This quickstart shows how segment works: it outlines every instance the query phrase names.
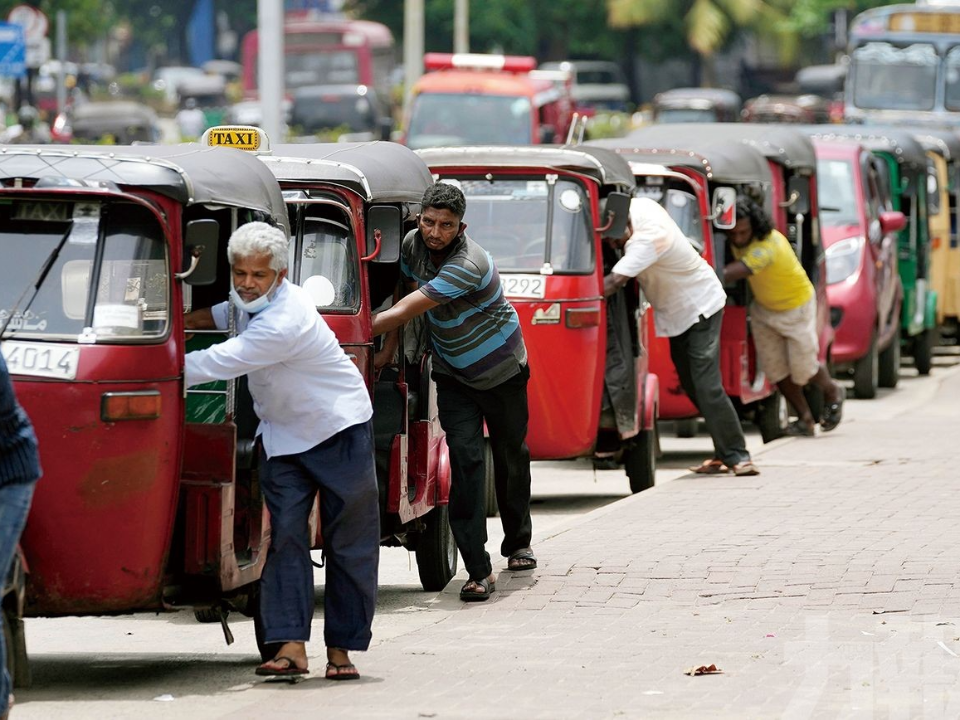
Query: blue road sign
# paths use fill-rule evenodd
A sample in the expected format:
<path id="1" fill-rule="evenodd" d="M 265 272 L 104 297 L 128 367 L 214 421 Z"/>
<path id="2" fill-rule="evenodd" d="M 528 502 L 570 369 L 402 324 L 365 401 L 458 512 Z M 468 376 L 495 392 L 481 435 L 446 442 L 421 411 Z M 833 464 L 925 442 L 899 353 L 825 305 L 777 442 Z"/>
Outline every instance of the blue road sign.
<path id="1" fill-rule="evenodd" d="M 0 76 L 24 77 L 26 73 L 26 45 L 23 25 L 6 22 L 0 22 Z"/>

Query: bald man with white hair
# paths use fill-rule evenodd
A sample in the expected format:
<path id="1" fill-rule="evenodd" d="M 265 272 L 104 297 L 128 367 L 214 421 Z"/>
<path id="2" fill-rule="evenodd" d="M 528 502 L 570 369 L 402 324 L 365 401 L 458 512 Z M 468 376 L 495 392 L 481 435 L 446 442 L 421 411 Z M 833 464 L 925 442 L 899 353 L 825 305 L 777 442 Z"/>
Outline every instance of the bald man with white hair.
<path id="1" fill-rule="evenodd" d="M 721 327 L 726 294 L 716 272 L 697 251 L 662 206 L 651 198 L 636 198 L 631 201 L 629 225 L 624 237 L 607 241 L 624 254 L 604 279 L 604 296 L 609 296 L 623 288 L 630 279 L 637 278 L 655 313 L 656 336 L 669 338 L 672 359 L 684 390 L 698 409 L 714 442 L 714 456 L 691 470 L 700 474 L 734 473 L 738 475 L 755 475 L 760 472 L 751 460 L 737 413 L 723 387 L 719 364 Z"/>

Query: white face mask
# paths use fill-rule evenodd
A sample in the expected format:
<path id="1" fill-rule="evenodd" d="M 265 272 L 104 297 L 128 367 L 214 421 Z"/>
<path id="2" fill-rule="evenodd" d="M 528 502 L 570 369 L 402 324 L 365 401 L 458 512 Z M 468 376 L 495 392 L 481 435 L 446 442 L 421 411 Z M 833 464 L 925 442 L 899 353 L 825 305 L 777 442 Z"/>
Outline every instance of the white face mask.
<path id="1" fill-rule="evenodd" d="M 266 308 L 271 300 L 270 296 L 278 284 L 279 273 L 266 293 L 248 302 L 243 300 L 237 291 L 235 286 L 231 284 L 230 294 L 236 306 L 241 309 L 251 314 L 258 312 Z"/>

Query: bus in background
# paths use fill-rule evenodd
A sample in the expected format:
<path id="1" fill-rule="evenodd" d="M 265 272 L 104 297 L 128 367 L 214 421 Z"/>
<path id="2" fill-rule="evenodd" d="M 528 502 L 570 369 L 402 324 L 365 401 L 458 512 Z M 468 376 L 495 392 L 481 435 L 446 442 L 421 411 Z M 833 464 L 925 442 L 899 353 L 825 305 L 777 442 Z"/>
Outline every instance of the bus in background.
<path id="1" fill-rule="evenodd" d="M 303 12 L 286 14 L 284 26 L 285 89 L 288 93 L 306 87 L 350 85 L 372 87 L 380 97 L 385 99 L 390 97 L 390 76 L 396 64 L 394 39 L 389 29 L 381 23 L 337 17 L 317 16 Z M 244 94 L 250 100 L 258 95 L 258 32 L 255 28 L 245 36 L 242 45 L 242 78 Z"/>
<path id="2" fill-rule="evenodd" d="M 496 55 L 427 53 L 424 57 L 425 73 L 413 87 L 411 107 L 404 123 L 403 142 L 413 149 L 441 146 L 559 144 L 564 142 L 573 119 L 574 105 L 570 73 L 560 71 L 537 70 L 534 57 Z"/>
<path id="3" fill-rule="evenodd" d="M 855 17 L 851 26 L 849 46 L 850 61 L 845 92 L 845 117 L 847 122 L 901 124 L 941 124 L 960 125 L 960 5 L 898 4 L 866 10 Z"/>

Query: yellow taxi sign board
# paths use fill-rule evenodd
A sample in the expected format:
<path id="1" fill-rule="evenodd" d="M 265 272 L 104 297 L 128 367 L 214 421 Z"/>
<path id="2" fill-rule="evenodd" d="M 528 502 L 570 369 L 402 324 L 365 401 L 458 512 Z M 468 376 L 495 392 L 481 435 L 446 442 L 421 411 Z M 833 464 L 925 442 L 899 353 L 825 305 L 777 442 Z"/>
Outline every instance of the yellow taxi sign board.
<path id="1" fill-rule="evenodd" d="M 200 143 L 209 146 L 231 147 L 242 150 L 261 153 L 269 152 L 269 141 L 263 130 L 254 126 L 230 125 L 232 126 L 218 126 L 207 129 L 203 134 Z"/>

